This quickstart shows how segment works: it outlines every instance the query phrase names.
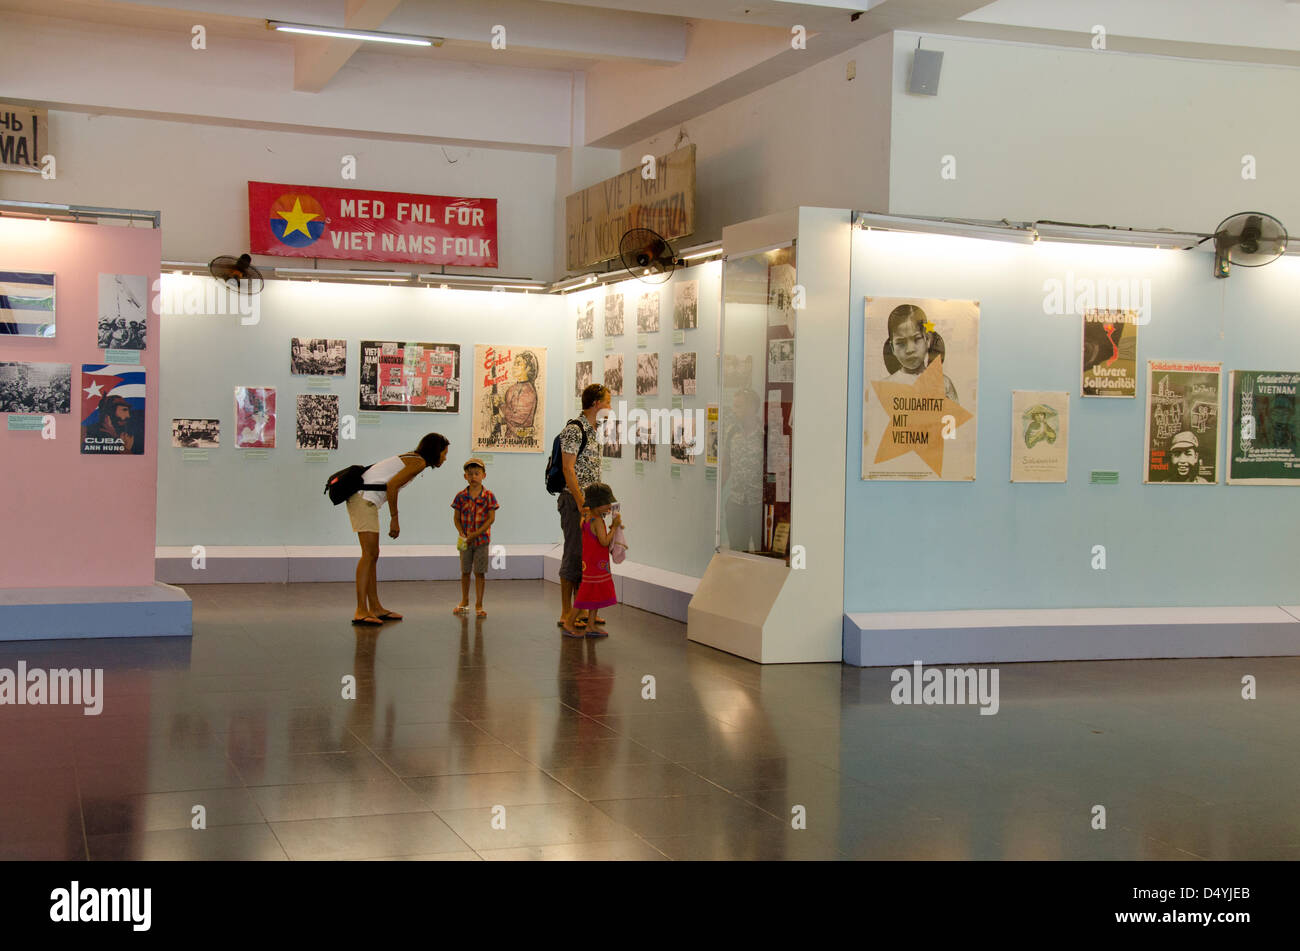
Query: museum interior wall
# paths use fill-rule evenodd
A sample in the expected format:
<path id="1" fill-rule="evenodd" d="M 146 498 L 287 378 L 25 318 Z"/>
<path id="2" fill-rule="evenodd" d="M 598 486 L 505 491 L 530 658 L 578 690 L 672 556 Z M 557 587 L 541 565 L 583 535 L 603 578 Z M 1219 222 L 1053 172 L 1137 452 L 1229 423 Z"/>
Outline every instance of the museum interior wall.
<path id="1" fill-rule="evenodd" d="M 1289 255 L 1260 268 L 1234 268 L 1228 280 L 1215 280 L 1208 252 L 1106 247 L 1043 242 L 1027 245 L 949 236 L 853 230 L 848 402 L 845 611 L 899 612 L 999 608 L 1082 608 L 1295 604 L 1295 485 L 1225 485 L 1224 455 L 1237 449 L 1229 427 L 1228 370 L 1296 371 L 1300 364 L 1300 340 L 1295 331 L 1295 297 L 1300 288 L 1300 259 Z M 864 317 L 867 296 L 978 302 L 978 348 L 940 308 L 929 314 L 946 343 L 944 369 L 966 407 L 977 393 L 976 418 L 962 424 L 943 450 L 948 462 L 974 438 L 974 481 L 929 482 L 865 480 L 863 466 L 878 472 L 894 466 L 925 473 L 928 466 L 911 449 L 894 462 L 874 465 L 884 432 L 863 433 L 864 393 Z M 1222 363 L 1214 415 L 1194 422 L 1203 463 L 1217 457 L 1216 484 L 1145 484 L 1149 360 Z M 1104 280 L 1122 284 L 1149 313 L 1149 322 L 1136 328 L 1136 395 L 1130 398 L 1081 397 L 1084 291 Z M 1025 423 L 1012 409 L 1012 390 L 1059 391 L 1068 394 L 1068 427 L 1067 482 L 1049 484 L 1011 483 L 1012 440 Z M 865 360 L 869 382 L 886 377 L 878 332 Z M 1092 484 L 1093 470 L 1118 473 L 1117 484 Z M 1105 547 L 1104 569 L 1097 567 L 1095 545 Z"/>

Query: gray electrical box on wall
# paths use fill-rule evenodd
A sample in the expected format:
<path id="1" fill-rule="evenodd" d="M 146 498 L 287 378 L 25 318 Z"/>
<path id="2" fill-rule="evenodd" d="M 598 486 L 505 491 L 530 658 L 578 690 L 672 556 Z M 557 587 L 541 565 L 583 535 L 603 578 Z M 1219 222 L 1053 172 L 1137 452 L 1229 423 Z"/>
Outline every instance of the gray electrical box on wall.
<path id="1" fill-rule="evenodd" d="M 937 96 L 941 68 L 944 53 L 939 51 L 917 49 L 914 53 L 908 88 L 910 94 Z"/>

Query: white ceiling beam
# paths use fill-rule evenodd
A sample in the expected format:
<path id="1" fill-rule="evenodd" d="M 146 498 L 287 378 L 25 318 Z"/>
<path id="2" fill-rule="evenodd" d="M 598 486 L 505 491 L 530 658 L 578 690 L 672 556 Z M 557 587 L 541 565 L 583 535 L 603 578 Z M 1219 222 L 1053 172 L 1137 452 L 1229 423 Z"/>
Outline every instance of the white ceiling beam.
<path id="1" fill-rule="evenodd" d="M 294 65 L 294 90 L 301 92 L 320 92 L 347 62 L 363 45 L 362 41 L 298 35 L 294 37 L 295 60 Z M 400 5 L 403 0 L 347 0 L 343 27 L 360 30 L 377 30 Z M 309 19 L 311 25 L 332 25 Z"/>

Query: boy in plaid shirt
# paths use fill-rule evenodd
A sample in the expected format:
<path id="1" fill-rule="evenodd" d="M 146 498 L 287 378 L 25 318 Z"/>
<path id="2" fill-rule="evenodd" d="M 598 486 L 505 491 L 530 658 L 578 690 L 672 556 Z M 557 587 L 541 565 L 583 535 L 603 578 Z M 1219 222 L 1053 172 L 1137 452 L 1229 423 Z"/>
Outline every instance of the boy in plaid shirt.
<path id="1" fill-rule="evenodd" d="M 480 618 L 487 616 L 483 606 L 483 600 L 490 542 L 490 529 L 495 519 L 495 511 L 500 507 L 493 493 L 484 487 L 485 465 L 478 457 L 467 460 L 463 468 L 468 487 L 458 493 L 451 503 L 454 513 L 454 523 L 459 535 L 458 547 L 460 551 L 462 600 L 452 613 L 460 615 L 468 613 L 468 600 L 470 573 L 474 572 L 476 585 L 476 616 Z"/>

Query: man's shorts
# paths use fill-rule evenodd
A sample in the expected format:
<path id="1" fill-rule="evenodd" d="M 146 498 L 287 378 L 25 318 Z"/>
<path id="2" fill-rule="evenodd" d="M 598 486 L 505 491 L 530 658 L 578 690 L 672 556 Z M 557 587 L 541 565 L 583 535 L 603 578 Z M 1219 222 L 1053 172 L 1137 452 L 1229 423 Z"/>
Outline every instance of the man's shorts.
<path id="1" fill-rule="evenodd" d="M 372 502 L 363 498 L 362 493 L 358 492 L 348 498 L 346 505 L 350 519 L 352 529 L 355 533 L 370 532 L 379 533 L 380 529 L 378 507 Z"/>
<path id="2" fill-rule="evenodd" d="M 479 575 L 486 575 L 489 562 L 489 544 L 482 544 L 459 551 L 462 575 L 473 573 Z"/>
<path id="3" fill-rule="evenodd" d="M 581 517 L 572 494 L 567 489 L 560 494 L 557 505 L 560 515 L 564 541 L 564 545 L 559 574 L 560 578 L 575 585 L 580 583 L 582 578 L 582 558 Z"/>

